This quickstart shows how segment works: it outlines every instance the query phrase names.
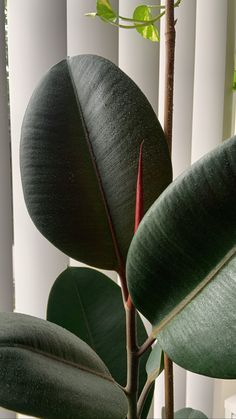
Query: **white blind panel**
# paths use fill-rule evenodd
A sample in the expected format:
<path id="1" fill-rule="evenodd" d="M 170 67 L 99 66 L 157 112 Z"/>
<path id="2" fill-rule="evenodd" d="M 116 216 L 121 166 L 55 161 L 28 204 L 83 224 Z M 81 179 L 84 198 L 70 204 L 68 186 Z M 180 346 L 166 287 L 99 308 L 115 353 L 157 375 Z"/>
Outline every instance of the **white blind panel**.
<path id="1" fill-rule="evenodd" d="M 93 0 L 67 0 L 67 14 L 68 30 L 67 34 L 68 40 L 68 54 L 69 56 L 81 54 L 94 54 L 102 56 L 117 64 L 118 60 L 118 29 L 102 22 L 99 18 L 94 19 L 85 16 L 86 13 L 96 10 L 96 2 Z M 113 0 L 111 3 L 115 10 L 118 10 L 118 0 Z"/>
<path id="2" fill-rule="evenodd" d="M 66 56 L 66 0 L 43 0 L 22 0 L 18 2 L 14 0 L 8 0 L 9 28 L 9 59 L 12 144 L 13 157 L 12 161 L 13 171 L 14 215 L 14 235 L 15 239 L 14 250 L 14 262 L 16 297 L 16 311 L 30 314 L 45 318 L 46 305 L 50 288 L 56 277 L 66 266 L 68 258 L 52 246 L 36 229 L 30 219 L 24 203 L 19 170 L 19 145 L 22 120 L 28 102 L 32 92 L 42 76 L 50 67 Z"/>
<path id="3" fill-rule="evenodd" d="M 195 65 L 194 94 L 193 115 L 192 159 L 192 163 L 209 151 L 222 141 L 223 133 L 224 98 L 225 78 L 226 39 L 227 29 L 227 12 L 228 2 L 220 0 L 197 0 L 196 46 Z"/>
<path id="4" fill-rule="evenodd" d="M 0 295 L 0 311 L 13 311 L 13 284 L 12 261 L 12 216 L 11 193 L 11 181 L 10 158 L 10 141 L 8 120 L 9 120 L 7 88 L 6 66 L 5 33 L 4 1 L 2 0 L 0 2 L 0 286 L 1 290 Z"/>
<path id="5" fill-rule="evenodd" d="M 135 29 L 119 29 L 119 64 L 120 68 L 134 80 L 147 97 L 156 113 L 158 112 L 158 95 L 159 73 L 159 43 L 153 43 L 144 39 L 137 33 Z M 136 6 L 140 5 L 140 0 L 119 0 L 119 15 L 126 17 L 131 17 Z M 146 0 L 141 3 L 144 4 L 149 4 L 150 3 Z"/>
<path id="6" fill-rule="evenodd" d="M 176 8 L 175 15 L 177 19 L 176 28 L 175 72 L 174 81 L 174 95 L 173 134 L 172 157 L 173 164 L 174 177 L 176 177 L 191 165 L 191 160 L 192 125 L 193 105 L 194 66 L 195 58 L 195 37 L 196 15 L 196 0 L 182 2 L 179 8 Z"/>
<path id="7" fill-rule="evenodd" d="M 8 122 L 9 116 L 8 107 L 7 86 L 6 63 L 5 36 L 4 0 L 0 0 L 0 291 L 0 312 L 9 312 L 13 310 L 13 301 L 14 297 L 13 292 L 12 252 L 12 216 L 11 193 L 11 182 L 10 159 L 10 140 Z M 12 419 L 16 417 L 15 413 L 4 409 L 0 407 L 0 419 Z"/>

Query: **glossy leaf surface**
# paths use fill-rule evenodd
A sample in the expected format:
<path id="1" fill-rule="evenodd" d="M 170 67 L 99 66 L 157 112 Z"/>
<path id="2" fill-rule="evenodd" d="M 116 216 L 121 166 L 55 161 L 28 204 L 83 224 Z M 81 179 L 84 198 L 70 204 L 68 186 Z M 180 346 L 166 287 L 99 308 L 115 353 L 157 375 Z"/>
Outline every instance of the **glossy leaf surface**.
<path id="1" fill-rule="evenodd" d="M 141 34 L 143 38 L 148 39 L 154 42 L 158 42 L 159 40 L 159 35 L 157 27 L 153 24 L 149 24 L 149 25 L 141 27 L 139 26 L 136 27 L 136 30 Z M 135 8 L 133 15 L 133 19 L 137 21 L 149 21 L 152 19 L 152 15 L 150 9 L 147 5 L 141 5 Z M 137 25 L 141 25 L 138 22 Z"/>
<path id="2" fill-rule="evenodd" d="M 45 237 L 66 254 L 89 265 L 118 271 L 124 263 L 133 234 L 134 224 L 135 190 L 140 144 L 144 139 L 143 156 L 144 208 L 145 212 L 171 181 L 171 165 L 168 151 L 163 132 L 154 112 L 146 98 L 134 82 L 111 62 L 98 56 L 84 55 L 66 59 L 53 67 L 44 77 L 31 98 L 22 127 L 21 152 L 21 172 L 25 200 L 32 219 L 37 227 Z"/>
<path id="3" fill-rule="evenodd" d="M 39 417 L 58 419 L 81 418 L 102 418 L 107 417 L 120 419 L 126 417 L 127 409 L 127 401 L 125 395 L 115 383 L 106 367 L 96 353 L 85 343 L 63 328 L 43 320 L 20 314 L 0 313 L 0 378 L 1 382 L 0 391 L 0 405 L 12 410 Z"/>
<path id="4" fill-rule="evenodd" d="M 49 297 L 47 315 L 48 320 L 66 328 L 72 332 L 90 345 L 107 366 L 113 377 L 118 383 L 124 386 L 126 385 L 126 343 L 125 316 L 120 287 L 103 274 L 92 269 L 86 268 L 67 268 L 57 279 L 53 286 Z M 140 390 L 144 386 L 146 379 L 145 365 L 150 351 L 148 351 L 142 358 L 140 368 Z M 146 339 L 147 333 L 139 316 L 138 323 L 138 337 L 141 345 Z"/>
<path id="5" fill-rule="evenodd" d="M 135 305 L 153 324 L 153 334 L 158 336 L 158 341 L 161 346 L 176 363 L 189 370 L 210 376 L 225 378 L 236 378 L 236 347 L 235 343 L 236 329 L 236 313 L 235 309 L 236 287 L 236 260 L 235 256 L 236 232 L 236 136 L 201 159 L 169 186 L 144 217 L 131 244 L 127 265 L 129 289 Z"/>

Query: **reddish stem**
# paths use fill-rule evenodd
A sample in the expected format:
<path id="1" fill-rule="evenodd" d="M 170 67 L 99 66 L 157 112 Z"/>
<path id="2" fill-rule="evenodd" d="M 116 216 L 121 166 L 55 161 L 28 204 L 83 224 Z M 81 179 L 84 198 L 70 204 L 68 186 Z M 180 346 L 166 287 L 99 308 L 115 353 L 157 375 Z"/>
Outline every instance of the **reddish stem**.
<path id="1" fill-rule="evenodd" d="M 143 186 L 143 179 L 142 162 L 143 152 L 142 154 L 143 148 L 143 140 L 140 146 L 139 155 L 138 172 L 136 188 L 136 197 L 135 216 L 135 220 L 134 233 L 136 232 L 140 222 L 143 217 L 144 213 L 144 207 Z"/>

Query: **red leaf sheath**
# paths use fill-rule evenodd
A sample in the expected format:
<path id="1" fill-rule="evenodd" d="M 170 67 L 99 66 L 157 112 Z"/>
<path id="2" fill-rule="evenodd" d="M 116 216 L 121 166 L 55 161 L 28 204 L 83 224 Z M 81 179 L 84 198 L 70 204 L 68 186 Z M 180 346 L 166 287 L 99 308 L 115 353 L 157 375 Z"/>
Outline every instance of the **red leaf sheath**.
<path id="1" fill-rule="evenodd" d="M 136 188 L 136 197 L 135 216 L 135 220 L 134 233 L 135 233 L 142 218 L 143 218 L 144 212 L 144 208 L 143 189 L 143 182 L 142 163 L 142 158 L 143 140 L 140 146 L 139 156 L 138 171 L 137 181 Z"/>
<path id="2" fill-rule="evenodd" d="M 143 195 L 143 189 L 142 168 L 142 156 L 143 140 L 140 146 L 139 155 L 138 171 L 136 187 L 136 195 L 135 216 L 135 220 L 134 233 L 135 233 L 142 218 L 144 214 L 144 209 L 143 200 L 144 202 Z M 126 302 L 127 306 L 130 309 L 132 307 L 132 303 L 130 295 L 128 295 L 128 298 Z"/>

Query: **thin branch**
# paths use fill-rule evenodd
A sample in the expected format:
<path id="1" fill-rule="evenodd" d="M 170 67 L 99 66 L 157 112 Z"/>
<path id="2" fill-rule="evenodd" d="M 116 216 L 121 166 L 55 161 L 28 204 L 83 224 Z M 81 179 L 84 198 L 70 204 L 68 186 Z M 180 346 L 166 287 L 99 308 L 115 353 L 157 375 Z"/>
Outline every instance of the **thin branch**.
<path id="1" fill-rule="evenodd" d="M 151 335 L 147 338 L 147 339 L 140 347 L 137 353 L 137 356 L 140 357 L 152 346 L 156 339 Z"/>
<path id="2" fill-rule="evenodd" d="M 141 416 L 142 412 L 145 402 L 153 384 L 153 381 L 152 381 L 148 379 L 147 380 L 144 386 L 138 401 L 138 405 L 137 409 L 138 417 L 139 419 Z"/>
<path id="3" fill-rule="evenodd" d="M 174 82 L 174 69 L 175 47 L 175 30 L 174 7 L 174 0 L 166 0 L 166 31 L 165 35 L 166 39 L 166 54 L 165 77 L 165 88 L 164 115 L 164 130 L 169 150 L 171 155 L 172 145 L 173 117 L 173 104 Z M 167 354 L 164 354 L 165 385 L 165 409 L 166 419 L 174 419 L 174 402 L 173 379 L 173 365 L 172 361 L 168 358 Z M 178 6 L 181 0 L 177 0 L 177 4 Z"/>
<path id="4" fill-rule="evenodd" d="M 171 155 L 172 145 L 172 138 L 173 116 L 173 100 L 174 78 L 174 65 L 175 45 L 174 6 L 174 0 L 166 0 L 166 31 L 165 35 L 166 39 L 166 55 L 165 78 L 165 90 L 164 113 L 164 130 L 169 150 Z"/>
<path id="5" fill-rule="evenodd" d="M 173 364 L 171 360 L 168 357 L 166 353 L 164 353 L 164 367 L 165 387 L 165 418 L 168 419 L 173 419 L 174 417 L 174 401 L 173 380 Z"/>
<path id="6" fill-rule="evenodd" d="M 162 13 L 155 17 L 155 18 L 145 21 L 145 23 L 133 25 L 123 25 L 109 20 L 101 16 L 99 16 L 103 21 L 112 25 L 113 26 L 122 28 L 127 29 L 135 29 L 145 27 L 155 23 L 158 20 L 163 16 L 164 16 L 165 12 L 162 12 Z"/>
<path id="7" fill-rule="evenodd" d="M 137 403 L 138 387 L 139 365 L 139 359 L 137 356 L 137 351 L 138 351 L 136 331 L 137 331 L 136 318 L 137 315 L 136 310 L 130 299 L 128 300 L 130 304 L 126 304 L 126 331 L 127 353 L 127 378 L 126 393 L 129 407 L 127 419 L 137 419 Z"/>
<path id="8" fill-rule="evenodd" d="M 124 308 L 126 303 L 126 302 L 129 296 L 129 292 L 128 290 L 126 278 L 124 269 L 122 268 L 121 267 L 118 273 L 121 287 L 123 300 Z"/>

